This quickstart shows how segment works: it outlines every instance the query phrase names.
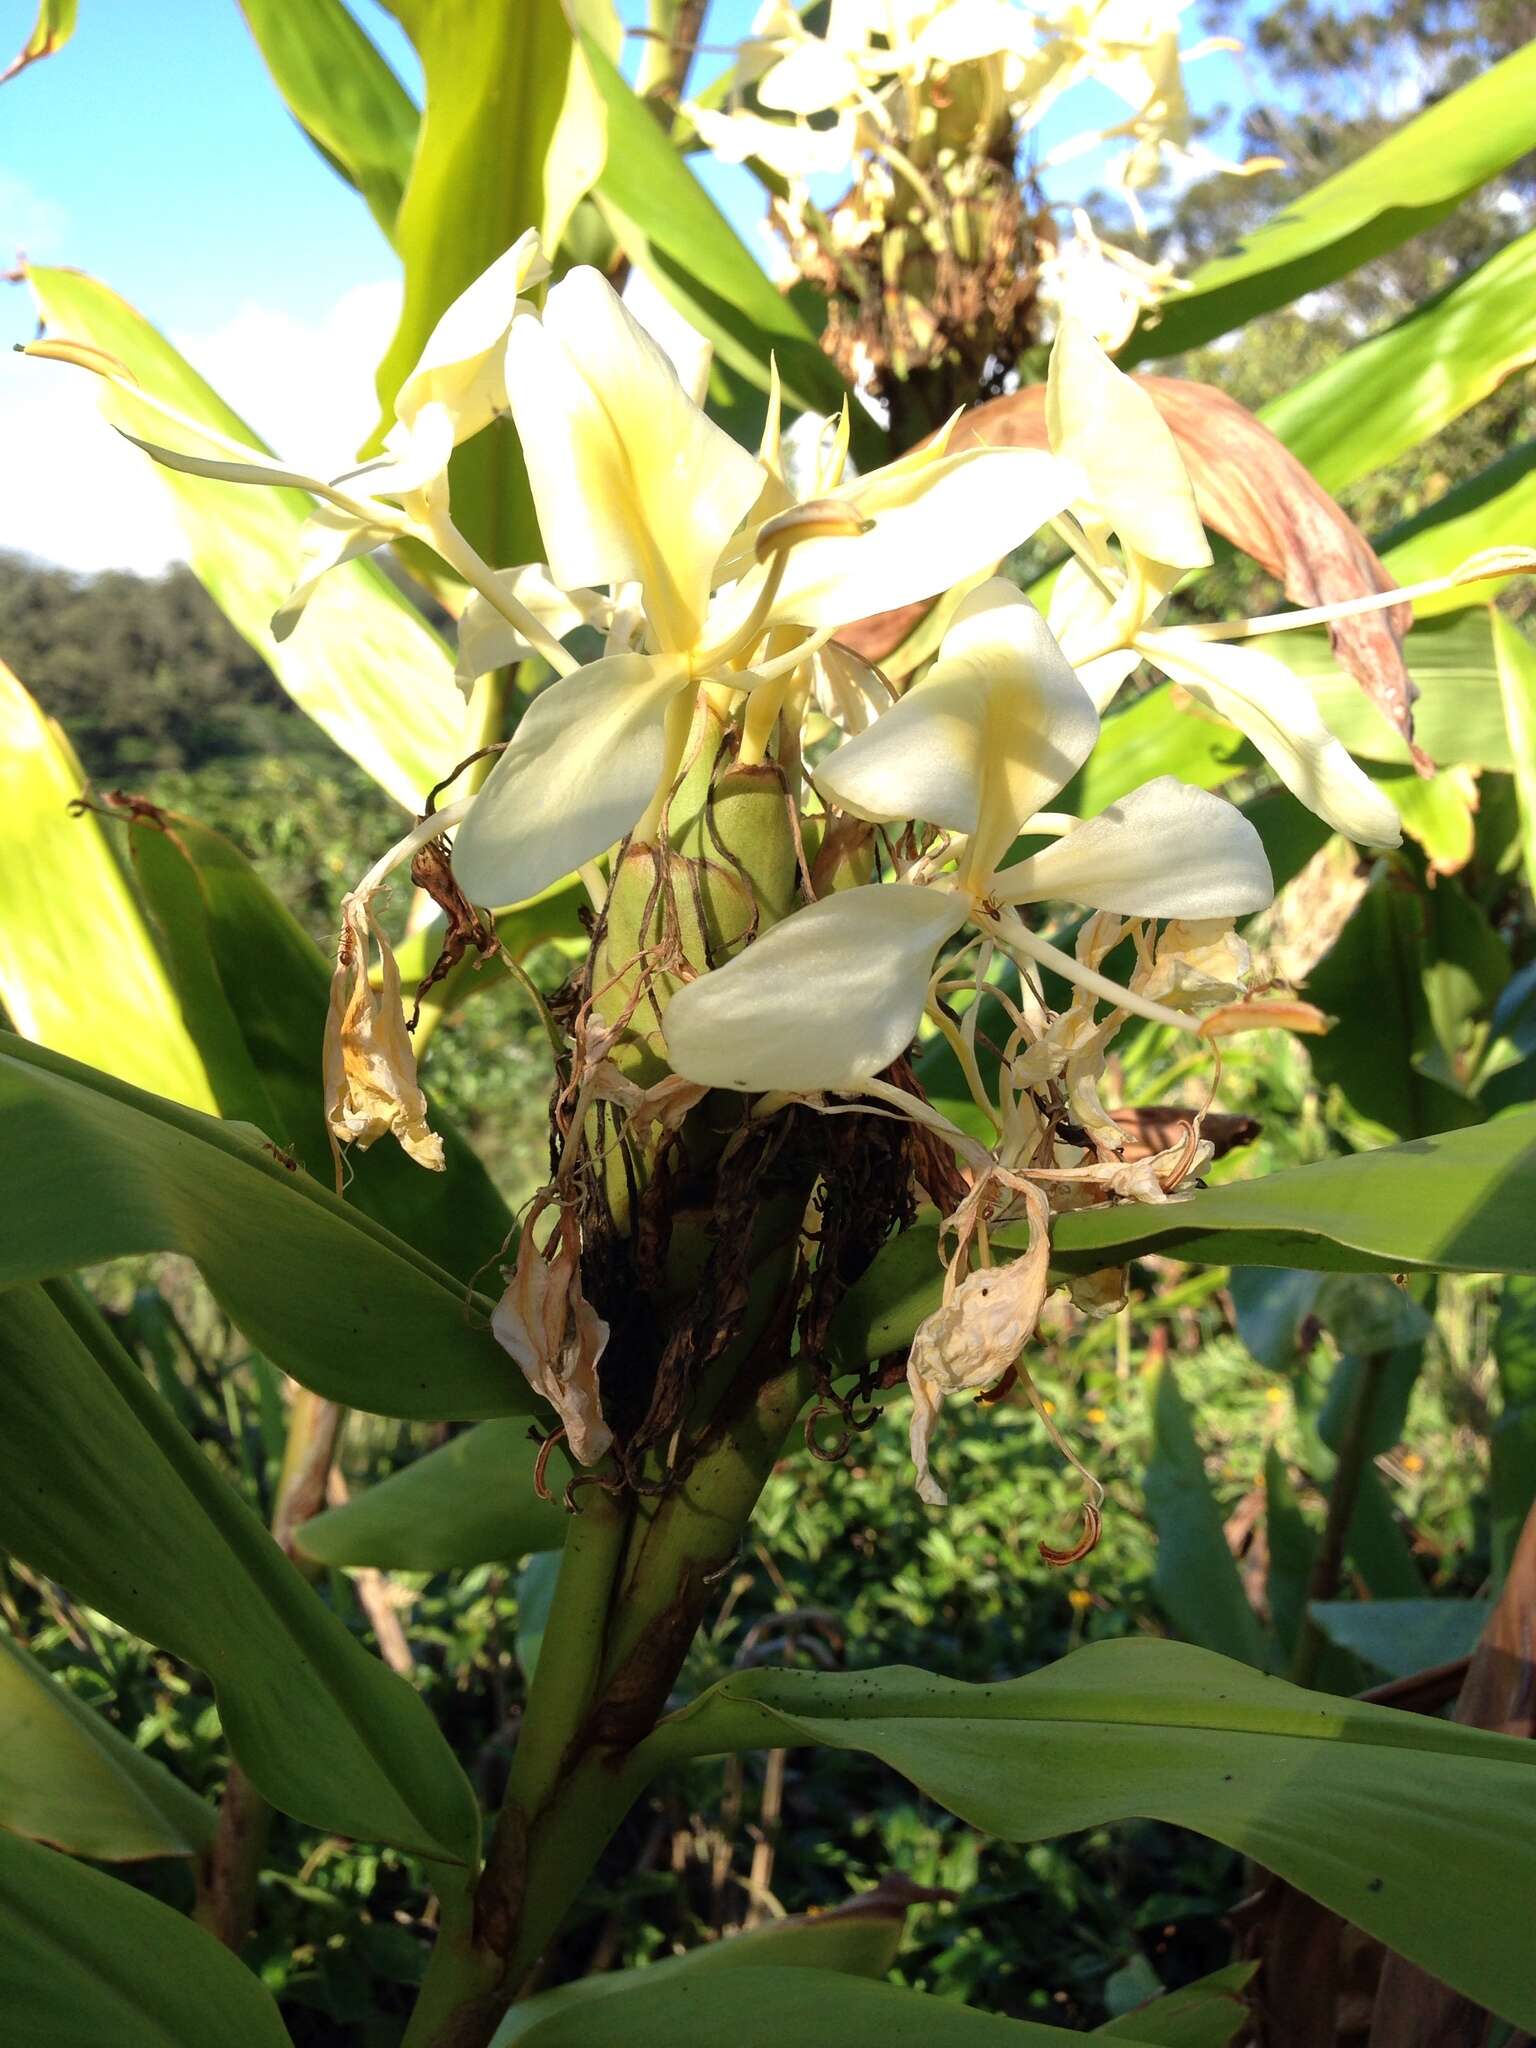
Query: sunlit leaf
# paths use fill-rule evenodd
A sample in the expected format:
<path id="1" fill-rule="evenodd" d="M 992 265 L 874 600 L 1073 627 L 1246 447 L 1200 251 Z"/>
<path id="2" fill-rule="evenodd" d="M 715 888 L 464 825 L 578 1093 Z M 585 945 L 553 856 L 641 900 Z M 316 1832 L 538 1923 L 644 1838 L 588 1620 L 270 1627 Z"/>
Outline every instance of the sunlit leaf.
<path id="1" fill-rule="evenodd" d="M 467 1862 L 478 1846 L 478 1821 L 471 1790 L 418 1695 L 359 1642 L 327 1607 L 174 1418 L 77 1288 L 12 1288 L 0 1295 L 0 1472 L 0 1543 L 124 1627 L 208 1672 L 231 1750 L 266 1799 L 310 1824 L 366 1840 L 396 1843 L 434 1857 Z"/>
<path id="2" fill-rule="evenodd" d="M 1521 629 L 1496 611 L 1492 615 L 1493 643 L 1519 803 L 1523 842 L 1523 862 L 1528 882 L 1536 889 L 1536 649 Z"/>
<path id="3" fill-rule="evenodd" d="M 1266 311 L 1293 302 L 1429 228 L 1453 210 L 1461 200 L 1536 145 L 1536 50 L 1528 45 L 1419 114 L 1380 144 L 1250 233 L 1236 250 L 1204 266 L 1193 278 L 1193 290 L 1163 302 L 1158 321 L 1138 331 L 1120 358 L 1123 365 L 1196 347 Z"/>
<path id="4" fill-rule="evenodd" d="M 273 641 L 269 620 L 287 596 L 299 557 L 299 533 L 312 502 L 298 491 L 212 481 L 154 466 L 154 474 L 176 503 L 193 568 L 219 607 L 265 661 L 296 703 L 395 798 L 411 809 L 464 752 L 465 711 L 447 648 L 371 558 L 350 562 L 323 578 L 296 631 L 284 642 Z M 91 343 L 125 364 L 143 386 L 189 415 L 261 451 L 265 446 L 157 330 L 111 289 L 77 271 L 28 266 L 27 276 L 50 335 Z"/>
<path id="5" fill-rule="evenodd" d="M 421 134 L 395 224 L 395 241 L 405 266 L 405 292 L 399 323 L 377 373 L 378 394 L 388 420 L 397 390 L 415 364 L 436 322 L 458 296 L 544 214 L 544 164 L 562 104 L 572 38 L 559 0 L 518 0 L 518 4 L 485 4 L 485 0 L 385 0 L 414 46 L 421 63 L 425 94 Z M 449 472 L 455 522 L 487 560 L 499 567 L 531 561 L 540 553 L 521 451 L 509 422 L 501 420 L 457 449 Z"/>
<path id="6" fill-rule="evenodd" d="M 1536 337 L 1528 314 L 1536 282 L 1536 230 L 1530 230 L 1380 334 L 1357 345 L 1263 408 L 1260 416 L 1328 489 L 1335 491 L 1385 465 L 1439 430 L 1536 358 Z"/>
<path id="7" fill-rule="evenodd" d="M 1394 528 L 1377 542 L 1385 562 L 1398 584 L 1426 581 L 1447 575 L 1475 554 L 1494 547 L 1528 545 L 1536 527 L 1536 443 L 1522 443 L 1473 476 L 1456 484 L 1422 512 Z M 1416 621 L 1467 607 L 1485 606 L 1509 582 L 1509 578 L 1462 584 L 1413 601 Z"/>
<path id="8" fill-rule="evenodd" d="M 72 818 L 67 805 L 82 792 L 85 778 L 65 739 L 9 669 L 0 664 L 0 802 L 6 825 L 0 837 L 0 1002 L 22 1035 L 195 1108 L 212 1111 L 219 1106 L 204 1062 L 181 1018 L 176 992 L 150 926 L 131 892 L 102 822 L 90 814 Z"/>
<path id="9" fill-rule="evenodd" d="M 18 54 L 0 75 L 0 84 L 8 81 L 34 62 L 57 53 L 70 39 L 77 24 L 78 0 L 38 0 L 38 11 L 34 26 Z"/>
<path id="10" fill-rule="evenodd" d="M 419 112 L 386 60 L 340 0 L 239 0 L 248 25 L 275 84 L 293 116 L 331 166 L 360 192 L 381 229 L 391 237 L 409 172 L 420 123 Z"/>

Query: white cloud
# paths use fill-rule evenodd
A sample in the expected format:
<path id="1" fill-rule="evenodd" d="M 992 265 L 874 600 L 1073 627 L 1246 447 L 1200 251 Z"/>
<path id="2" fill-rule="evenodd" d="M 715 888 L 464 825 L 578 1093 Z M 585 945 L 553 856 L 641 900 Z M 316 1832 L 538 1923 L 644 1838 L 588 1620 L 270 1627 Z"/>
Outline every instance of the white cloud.
<path id="1" fill-rule="evenodd" d="M 7 351 L 0 355 L 0 544 L 82 572 L 117 566 L 152 573 L 185 555 L 175 511 L 150 462 L 106 427 L 96 407 L 93 378 L 72 367 L 21 358 Z M 399 287 L 393 282 L 352 287 L 319 322 L 309 323 L 253 302 L 219 327 L 202 334 L 173 334 L 174 343 L 256 432 L 297 465 L 328 474 L 347 466 L 378 417 L 372 376 L 398 316 Z"/>

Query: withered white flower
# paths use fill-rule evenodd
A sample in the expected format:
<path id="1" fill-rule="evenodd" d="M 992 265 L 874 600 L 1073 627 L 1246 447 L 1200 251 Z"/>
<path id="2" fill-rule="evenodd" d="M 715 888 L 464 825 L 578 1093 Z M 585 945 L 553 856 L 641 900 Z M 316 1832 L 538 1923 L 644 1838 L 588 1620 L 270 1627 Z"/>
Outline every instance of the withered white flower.
<path id="1" fill-rule="evenodd" d="M 399 970 L 390 947 L 370 908 L 369 893 L 350 893 L 342 904 L 343 928 L 331 984 L 323 1053 L 326 1123 L 335 1146 L 354 1143 L 363 1150 L 390 1133 L 416 1163 L 440 1172 L 445 1164 L 441 1137 L 429 1129 L 427 1101 L 417 1079 L 416 1061 L 404 1015 Z M 381 963 L 380 985 L 376 990 L 369 979 L 373 946 L 377 944 Z"/>
<path id="2" fill-rule="evenodd" d="M 581 1286 L 579 1233 L 570 1214 L 562 1208 L 548 1245 L 539 1248 L 534 1230 L 544 1204 L 540 1200 L 529 1215 L 521 1233 L 514 1270 L 492 1316 L 492 1334 L 518 1364 L 533 1391 L 553 1406 L 561 1419 L 570 1453 L 583 1467 L 596 1463 L 610 1448 L 613 1433 L 602 1416 L 597 1371 L 608 1340 L 609 1327 L 585 1299 Z"/>

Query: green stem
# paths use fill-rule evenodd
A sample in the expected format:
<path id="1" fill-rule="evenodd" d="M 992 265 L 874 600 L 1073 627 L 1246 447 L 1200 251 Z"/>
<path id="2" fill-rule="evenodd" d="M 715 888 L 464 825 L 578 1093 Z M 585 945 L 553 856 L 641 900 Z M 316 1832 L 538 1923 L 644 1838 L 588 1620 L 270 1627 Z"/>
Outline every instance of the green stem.
<path id="1" fill-rule="evenodd" d="M 1290 1676 L 1295 1683 L 1308 1686 L 1314 1678 L 1327 1640 L 1312 1613 L 1313 1602 L 1333 1599 L 1339 1587 L 1348 1529 L 1353 1519 L 1369 1451 L 1370 1430 L 1375 1406 L 1391 1355 L 1385 1351 L 1368 1355 L 1362 1362 L 1339 1448 L 1330 1488 L 1324 1529 L 1308 1580 L 1306 1610 L 1293 1657 Z"/>

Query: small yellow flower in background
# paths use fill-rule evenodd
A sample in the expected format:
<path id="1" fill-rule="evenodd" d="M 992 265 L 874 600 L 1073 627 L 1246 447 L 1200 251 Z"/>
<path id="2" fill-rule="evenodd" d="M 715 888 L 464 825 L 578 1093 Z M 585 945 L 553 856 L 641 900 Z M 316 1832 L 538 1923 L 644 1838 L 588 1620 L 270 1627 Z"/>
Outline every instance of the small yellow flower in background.
<path id="1" fill-rule="evenodd" d="M 1425 1467 L 1425 1461 L 1421 1455 L 1415 1452 L 1407 1452 L 1401 1461 L 1405 1471 L 1412 1473 L 1421 1472 Z"/>
<path id="2" fill-rule="evenodd" d="M 1286 1399 L 1286 1392 L 1282 1387 L 1272 1386 L 1265 1390 L 1265 1399 L 1270 1405 L 1278 1406 L 1284 1403 Z"/>
<path id="3" fill-rule="evenodd" d="M 1091 1424 L 1098 1425 L 1104 1423 L 1107 1418 L 1106 1412 L 1102 1407 L 1094 1406 L 1085 1410 L 1085 1419 Z"/>
<path id="4" fill-rule="evenodd" d="M 1088 1589 L 1081 1587 L 1071 1587 L 1068 1592 L 1069 1603 L 1077 1613 L 1084 1614 L 1094 1606 L 1094 1596 Z"/>

